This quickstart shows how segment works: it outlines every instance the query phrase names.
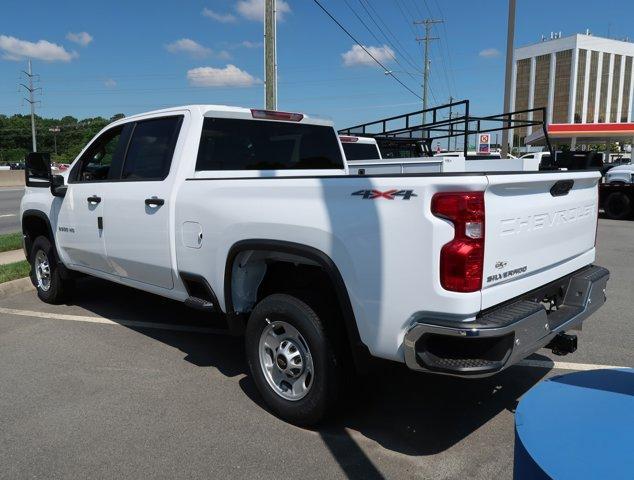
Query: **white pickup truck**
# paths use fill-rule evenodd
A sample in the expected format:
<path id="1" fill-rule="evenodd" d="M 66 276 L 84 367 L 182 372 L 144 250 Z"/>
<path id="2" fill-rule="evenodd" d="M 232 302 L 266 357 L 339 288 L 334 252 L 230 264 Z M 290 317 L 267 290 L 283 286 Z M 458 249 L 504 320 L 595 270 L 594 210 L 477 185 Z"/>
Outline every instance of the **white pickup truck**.
<path id="1" fill-rule="evenodd" d="M 300 114 L 196 104 L 133 116 L 111 123 L 90 142 L 63 176 L 52 176 L 36 153 L 27 161 L 27 188 L 20 207 L 25 251 L 32 266 L 32 280 L 42 301 L 56 303 L 72 292 L 72 281 L 80 272 L 167 297 L 224 317 L 231 332 L 245 332 L 247 358 L 252 378 L 268 406 L 280 417 L 300 425 L 321 421 L 344 393 L 349 374 L 366 368 L 372 357 L 397 361 L 414 370 L 466 377 L 494 375 L 546 345 L 563 353 L 574 350 L 575 337 L 562 333 L 575 328 L 604 303 L 609 271 L 595 265 L 598 172 L 494 173 L 445 173 L 350 175 L 338 136 L 330 122 Z"/>

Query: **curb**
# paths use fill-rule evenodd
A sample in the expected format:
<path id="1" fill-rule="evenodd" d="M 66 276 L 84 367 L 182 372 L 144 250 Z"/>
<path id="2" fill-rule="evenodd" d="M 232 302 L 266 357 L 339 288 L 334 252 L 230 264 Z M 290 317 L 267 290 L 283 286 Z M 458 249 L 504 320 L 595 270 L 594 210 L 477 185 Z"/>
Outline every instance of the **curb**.
<path id="1" fill-rule="evenodd" d="M 18 249 L 2 252 L 0 252 L 0 265 L 5 265 L 18 262 L 26 259 L 23 249 Z"/>
<path id="2" fill-rule="evenodd" d="M 0 284 L 0 298 L 2 298 L 17 294 L 26 292 L 35 289 L 31 281 L 30 277 L 23 277 L 25 278 L 18 279 Z"/>

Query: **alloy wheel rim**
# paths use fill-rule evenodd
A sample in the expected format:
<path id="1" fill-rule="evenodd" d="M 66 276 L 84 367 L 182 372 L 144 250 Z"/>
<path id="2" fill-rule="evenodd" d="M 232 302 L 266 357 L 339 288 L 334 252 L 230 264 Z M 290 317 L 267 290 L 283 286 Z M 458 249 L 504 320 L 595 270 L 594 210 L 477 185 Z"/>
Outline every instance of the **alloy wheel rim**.
<path id="1" fill-rule="evenodd" d="M 305 397 L 309 392 L 314 382 L 314 364 L 307 342 L 297 329 L 285 321 L 272 321 L 267 318 L 267 325 L 262 332 L 259 344 L 259 357 L 261 369 L 268 384 L 278 396 L 290 401 L 297 401 Z"/>
<path id="2" fill-rule="evenodd" d="M 48 258 L 46 254 L 43 250 L 39 250 L 36 255 L 34 268 L 35 270 L 38 287 L 43 291 L 47 291 L 50 289 L 51 281 L 51 277 L 50 264 Z"/>

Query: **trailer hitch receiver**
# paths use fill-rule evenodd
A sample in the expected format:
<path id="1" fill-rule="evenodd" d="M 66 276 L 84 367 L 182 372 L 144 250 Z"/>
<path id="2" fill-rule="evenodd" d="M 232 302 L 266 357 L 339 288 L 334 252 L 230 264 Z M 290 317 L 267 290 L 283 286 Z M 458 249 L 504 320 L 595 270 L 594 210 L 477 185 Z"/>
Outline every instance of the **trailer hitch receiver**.
<path id="1" fill-rule="evenodd" d="M 578 339 L 576 335 L 572 335 L 564 333 L 558 333 L 545 347 L 551 349 L 553 354 L 561 356 L 571 353 L 575 352 L 577 348 Z"/>

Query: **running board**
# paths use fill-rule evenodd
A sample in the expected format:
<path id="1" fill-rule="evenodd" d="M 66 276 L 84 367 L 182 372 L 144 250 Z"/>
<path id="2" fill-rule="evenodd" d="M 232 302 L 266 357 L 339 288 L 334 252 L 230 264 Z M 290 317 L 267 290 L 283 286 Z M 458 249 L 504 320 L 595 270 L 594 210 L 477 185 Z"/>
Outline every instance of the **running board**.
<path id="1" fill-rule="evenodd" d="M 214 304 L 212 302 L 196 297 L 190 296 L 184 302 L 186 306 L 199 310 L 207 312 L 215 312 L 216 309 Z"/>

